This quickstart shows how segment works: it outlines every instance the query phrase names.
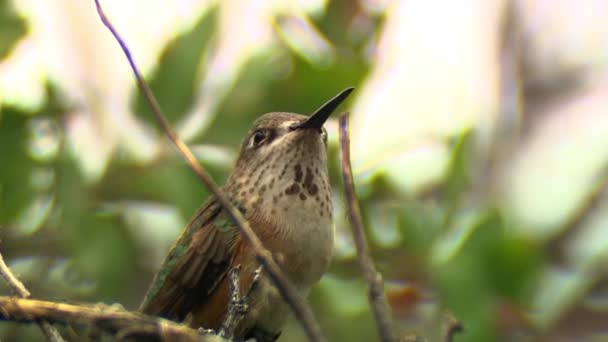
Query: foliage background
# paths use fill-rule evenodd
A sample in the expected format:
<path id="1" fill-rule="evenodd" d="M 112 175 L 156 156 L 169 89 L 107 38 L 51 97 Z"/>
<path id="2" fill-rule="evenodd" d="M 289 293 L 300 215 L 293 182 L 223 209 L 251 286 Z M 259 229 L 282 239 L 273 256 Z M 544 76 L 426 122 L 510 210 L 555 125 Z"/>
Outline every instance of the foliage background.
<path id="1" fill-rule="evenodd" d="M 608 88 L 606 68 L 608 59 L 608 4 L 602 0 L 438 1 L 340 0 L 282 1 L 127 1 L 101 1 L 130 45 L 168 117 L 219 183 L 230 169 L 241 139 L 255 117 L 272 110 L 309 113 L 346 86 L 356 86 L 355 98 L 344 107 L 351 110 L 355 174 L 375 260 L 385 277 L 387 292 L 400 330 L 404 333 L 417 332 L 437 341 L 446 310 L 452 312 L 467 328 L 457 341 L 483 341 L 505 338 L 540 337 L 556 341 L 601 336 L 607 313 L 606 268 L 608 229 L 606 190 L 608 151 Z M 208 193 L 167 142 L 152 120 L 118 47 L 96 17 L 92 1 L 0 0 L 0 250 L 37 299 L 118 303 L 134 310 L 172 241 Z M 377 339 L 344 213 L 339 172 L 336 122 L 328 123 L 337 233 L 336 256 L 330 271 L 309 296 L 325 333 L 334 341 L 371 341 Z M 1 340 L 42 340 L 37 327 L 1 323 Z M 282 341 L 304 341 L 302 330 L 292 321 L 283 333 Z M 2 294 L 10 290 L 0 283 Z"/>

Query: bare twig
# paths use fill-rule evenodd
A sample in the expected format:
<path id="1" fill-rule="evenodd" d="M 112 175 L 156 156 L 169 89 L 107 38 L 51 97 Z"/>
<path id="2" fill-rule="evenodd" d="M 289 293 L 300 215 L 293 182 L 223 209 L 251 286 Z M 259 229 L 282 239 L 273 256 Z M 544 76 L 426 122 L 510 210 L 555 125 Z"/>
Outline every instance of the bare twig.
<path id="1" fill-rule="evenodd" d="M 239 229 L 244 238 L 249 242 L 256 254 L 258 260 L 268 274 L 270 278 L 281 294 L 282 298 L 288 303 L 311 341 L 324 341 L 320 328 L 310 308 L 303 300 L 292 283 L 284 276 L 280 268 L 273 259 L 271 253 L 263 247 L 261 242 L 242 215 L 226 197 L 204 169 L 198 162 L 188 147 L 176 134 L 172 129 L 165 118 L 160 107 L 148 85 L 141 75 L 126 44 L 104 13 L 98 0 L 95 0 L 96 8 L 102 22 L 110 31 L 121 47 L 128 61 L 137 81 L 138 86 L 152 110 L 156 119 L 163 130 L 176 147 L 190 167 L 198 176 L 212 194 L 216 197 L 231 219 Z"/>
<path id="2" fill-rule="evenodd" d="M 247 302 L 240 296 L 240 265 L 231 269 L 229 274 L 230 280 L 230 296 L 227 313 L 219 333 L 219 335 L 228 338 L 232 338 L 237 325 L 248 310 Z"/>
<path id="3" fill-rule="evenodd" d="M 38 300 L 0 296 L 0 320 L 7 320 L 24 323 L 35 322 L 42 320 L 58 324 L 92 327 L 114 335 L 118 340 L 130 338 L 137 338 L 160 341 L 194 341 L 198 342 L 217 341 L 227 341 L 215 335 L 202 335 L 196 330 L 185 325 L 159 318 L 149 316 L 134 312 L 127 311 L 117 306 L 110 306 L 102 304 L 83 304 L 77 305 Z"/>
<path id="4" fill-rule="evenodd" d="M 380 337 L 383 342 L 396 341 L 396 337 L 393 328 L 391 311 L 386 297 L 383 290 L 383 285 L 382 276 L 376 270 L 372 259 L 369 253 L 369 249 L 366 240 L 359 206 L 354 188 L 352 170 L 350 160 L 350 143 L 349 139 L 347 114 L 343 113 L 339 119 L 342 171 L 346 204 L 356 247 L 358 260 L 364 277 L 368 285 L 369 293 L 369 301 L 376 321 L 377 327 Z"/>
<path id="5" fill-rule="evenodd" d="M 6 263 L 1 253 L 0 254 L 0 273 L 5 280 L 12 289 L 19 297 L 24 298 L 29 298 L 31 294 L 24 285 L 12 272 Z M 62 342 L 64 341 L 57 329 L 47 322 L 42 320 L 43 321 L 39 321 L 39 325 L 42 331 L 45 335 L 49 341 L 56 342 Z"/>
<path id="6" fill-rule="evenodd" d="M 6 263 L 1 253 L 0 254 L 0 273 L 5 280 L 11 288 L 19 297 L 24 298 L 30 298 L 31 294 L 24 285 L 12 272 Z"/>
<path id="7" fill-rule="evenodd" d="M 246 313 L 248 309 L 248 305 L 245 298 L 241 297 L 240 290 L 240 264 L 230 269 L 229 276 L 230 279 L 228 309 L 227 310 L 226 316 L 218 333 L 218 335 L 228 339 L 232 339 L 234 335 L 234 332 L 239 323 Z"/>
<path id="8" fill-rule="evenodd" d="M 444 334 L 444 339 L 442 339 L 446 342 L 450 342 L 454 341 L 454 337 L 459 333 L 463 332 L 464 331 L 464 327 L 462 323 L 455 318 L 452 314 L 448 312 L 446 317 L 447 321 L 447 322 Z"/>
<path id="9" fill-rule="evenodd" d="M 261 267 L 256 270 L 251 284 L 243 296 L 241 296 L 240 289 L 240 265 L 238 265 L 231 269 L 229 273 L 230 281 L 229 302 L 226 316 L 218 333 L 218 335 L 227 339 L 233 339 L 235 330 L 249 309 L 248 306 L 248 302 L 250 295 L 258 286 L 262 268 Z"/>

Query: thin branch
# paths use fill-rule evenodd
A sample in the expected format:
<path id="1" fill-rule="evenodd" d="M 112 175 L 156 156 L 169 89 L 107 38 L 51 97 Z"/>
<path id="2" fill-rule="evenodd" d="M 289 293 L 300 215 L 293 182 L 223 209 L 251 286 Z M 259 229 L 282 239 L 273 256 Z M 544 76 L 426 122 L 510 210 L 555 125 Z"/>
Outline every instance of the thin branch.
<path id="1" fill-rule="evenodd" d="M 342 171 L 342 175 L 347 209 L 357 251 L 357 256 L 364 278 L 368 285 L 369 294 L 368 298 L 375 318 L 377 327 L 380 337 L 383 342 L 397 341 L 393 327 L 391 312 L 387 299 L 383 290 L 383 282 L 381 274 L 377 272 L 369 251 L 364 232 L 360 210 L 354 187 L 352 171 L 350 160 L 350 143 L 349 138 L 347 113 L 340 115 L 339 125 Z"/>
<path id="2" fill-rule="evenodd" d="M 455 336 L 460 333 L 464 331 L 464 327 L 462 323 L 455 318 L 452 314 L 448 312 L 447 315 L 447 325 L 444 334 L 444 339 L 442 339 L 446 342 L 450 342 L 454 341 Z"/>
<path id="3" fill-rule="evenodd" d="M 0 273 L 5 280 L 11 288 L 19 297 L 23 298 L 27 298 L 31 297 L 31 293 L 27 289 L 23 283 L 14 275 L 6 263 L 1 253 L 0 254 Z M 42 320 L 38 324 L 42 331 L 49 341 L 56 342 L 62 342 L 64 341 L 57 329 L 47 322 Z"/>
<path id="4" fill-rule="evenodd" d="M 240 265 L 237 265 L 230 270 L 229 275 L 230 281 L 228 307 L 226 316 L 218 333 L 218 335 L 232 340 L 236 328 L 248 310 L 248 303 L 241 297 L 240 290 Z"/>
<path id="5" fill-rule="evenodd" d="M 253 279 L 249 287 L 243 296 L 240 292 L 240 264 L 231 269 L 229 273 L 230 283 L 228 308 L 226 316 L 218 333 L 218 335 L 227 339 L 233 339 L 235 330 L 246 314 L 249 309 L 248 303 L 250 296 L 259 285 L 262 268 L 260 267 L 255 271 Z"/>
<path id="6" fill-rule="evenodd" d="M 148 85 L 141 75 L 126 44 L 104 13 L 98 0 L 95 0 L 97 11 L 102 22 L 110 31 L 121 47 L 128 61 L 137 81 L 138 86 L 152 110 L 156 119 L 163 130 L 176 147 L 190 167 L 197 175 L 209 190 L 218 200 L 229 216 L 252 247 L 258 260 L 268 274 L 270 278 L 281 294 L 283 299 L 288 303 L 311 341 L 324 341 L 320 328 L 310 308 L 303 300 L 292 283 L 286 278 L 268 250 L 264 248 L 261 242 L 242 215 L 226 197 L 204 169 L 198 162 L 188 147 L 176 134 L 169 125 Z"/>
<path id="7" fill-rule="evenodd" d="M 5 320 L 23 323 L 38 322 L 42 320 L 58 324 L 92 327 L 111 334 L 118 340 L 130 338 L 139 338 L 156 341 L 186 341 L 190 342 L 227 341 L 215 335 L 202 335 L 196 330 L 185 325 L 162 319 L 124 310 L 120 307 L 101 304 L 83 304 L 77 305 L 38 300 L 0 296 L 0 320 Z"/>
<path id="8" fill-rule="evenodd" d="M 24 285 L 12 272 L 6 263 L 1 253 L 0 254 L 0 273 L 5 280 L 11 288 L 19 297 L 24 298 L 30 298 L 31 294 Z"/>

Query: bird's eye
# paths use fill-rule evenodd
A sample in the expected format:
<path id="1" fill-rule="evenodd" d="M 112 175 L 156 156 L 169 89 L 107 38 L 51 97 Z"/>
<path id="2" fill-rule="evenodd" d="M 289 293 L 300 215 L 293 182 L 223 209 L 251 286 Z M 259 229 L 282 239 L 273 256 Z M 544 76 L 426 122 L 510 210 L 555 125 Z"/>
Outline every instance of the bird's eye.
<path id="1" fill-rule="evenodd" d="M 266 132 L 262 130 L 258 130 L 254 132 L 252 139 L 252 146 L 254 147 L 258 147 L 263 143 L 266 138 Z"/>

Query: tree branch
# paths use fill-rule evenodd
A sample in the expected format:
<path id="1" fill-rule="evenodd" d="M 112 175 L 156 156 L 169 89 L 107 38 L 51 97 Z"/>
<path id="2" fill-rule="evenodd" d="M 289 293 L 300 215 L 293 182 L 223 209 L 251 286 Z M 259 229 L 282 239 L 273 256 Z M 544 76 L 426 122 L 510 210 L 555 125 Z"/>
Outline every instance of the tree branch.
<path id="1" fill-rule="evenodd" d="M 350 145 L 347 114 L 343 113 L 340 117 L 339 122 L 340 143 L 341 151 L 342 174 L 346 204 L 351 227 L 353 234 L 356 247 L 358 260 L 364 277 L 368 285 L 369 294 L 368 298 L 375 318 L 377 327 L 381 340 L 384 342 L 396 341 L 396 337 L 393 328 L 392 317 L 389 305 L 383 289 L 383 282 L 381 274 L 377 272 L 375 266 L 371 257 L 365 236 L 360 210 L 354 187 L 352 171 L 350 159 Z"/>
<path id="2" fill-rule="evenodd" d="M 464 331 L 464 327 L 462 323 L 455 318 L 452 314 L 448 312 L 446 316 L 446 327 L 443 334 L 443 341 L 450 342 L 454 341 L 455 336 L 460 333 Z"/>
<path id="3" fill-rule="evenodd" d="M 260 278 L 262 267 L 260 267 L 255 271 L 253 279 L 248 289 L 246 289 L 245 294 L 241 295 L 240 290 L 240 264 L 230 269 L 229 274 L 230 282 L 228 308 L 224 321 L 218 333 L 218 335 L 227 339 L 233 339 L 235 330 L 246 314 L 249 309 L 248 301 L 251 295 L 259 285 Z"/>
<path id="4" fill-rule="evenodd" d="M 14 275 L 8 266 L 5 262 L 3 257 L 0 252 L 0 273 L 5 280 L 12 289 L 19 297 L 23 298 L 27 298 L 31 297 L 31 293 L 27 289 L 23 283 Z M 38 323 L 42 331 L 49 341 L 54 342 L 62 342 L 64 341 L 57 329 L 47 322 L 43 320 L 39 320 Z M 0 305 L 0 311 L 2 308 Z"/>
<path id="5" fill-rule="evenodd" d="M 197 175 L 209 190 L 217 199 L 238 228 L 243 236 L 250 244 L 255 252 L 257 258 L 284 299 L 290 306 L 311 341 L 324 341 L 320 328 L 310 308 L 303 300 L 292 283 L 285 277 L 280 268 L 273 259 L 271 254 L 263 245 L 242 215 L 227 198 L 196 159 L 188 147 L 176 134 L 171 128 L 151 90 L 141 75 L 136 65 L 128 47 L 104 13 L 98 0 L 95 0 L 97 11 L 102 22 L 110 31 L 121 47 L 128 61 L 137 81 L 138 86 L 151 108 L 158 123 L 168 137 L 176 147 L 190 167 Z"/>
<path id="6" fill-rule="evenodd" d="M 93 327 L 105 332 L 113 334 L 117 340 L 131 338 L 161 341 L 179 341 L 190 342 L 227 341 L 215 335 L 201 335 L 197 330 L 190 328 L 185 325 L 163 319 L 127 311 L 118 306 L 110 306 L 103 304 L 83 304 L 77 305 L 39 300 L 0 296 L 0 320 L 14 321 L 23 323 L 45 321 L 59 324 L 74 325 Z"/>

